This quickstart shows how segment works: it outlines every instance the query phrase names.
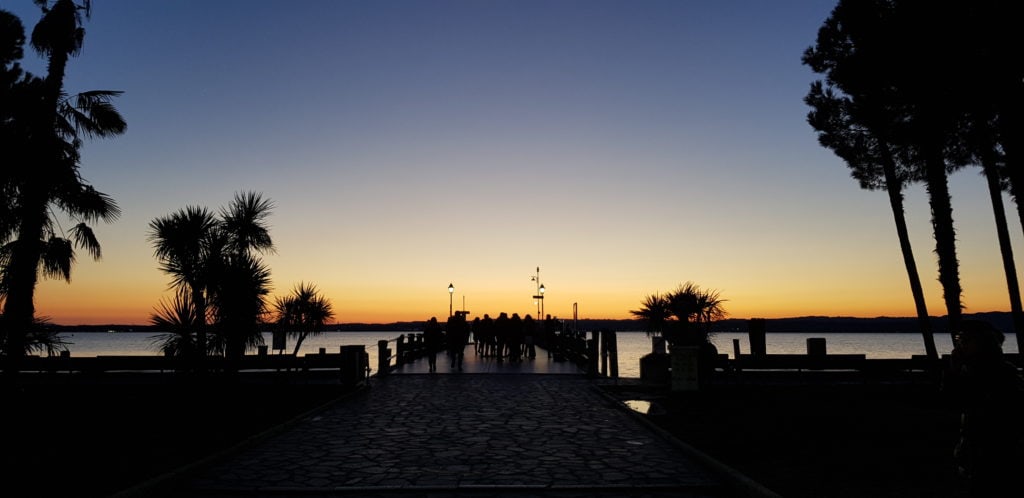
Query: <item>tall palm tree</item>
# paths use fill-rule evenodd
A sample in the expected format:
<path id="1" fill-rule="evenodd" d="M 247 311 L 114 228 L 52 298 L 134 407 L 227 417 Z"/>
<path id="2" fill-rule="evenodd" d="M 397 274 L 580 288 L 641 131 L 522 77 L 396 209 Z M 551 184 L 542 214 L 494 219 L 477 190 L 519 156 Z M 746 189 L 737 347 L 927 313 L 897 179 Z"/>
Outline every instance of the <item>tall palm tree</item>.
<path id="1" fill-rule="evenodd" d="M 294 289 L 291 295 L 277 298 L 275 305 L 278 326 L 284 329 L 288 335 L 296 338 L 296 342 L 293 355 L 297 355 L 300 350 L 302 342 L 308 337 L 319 335 L 328 321 L 334 317 L 333 307 L 329 300 L 312 284 L 300 283 Z"/>
<path id="2" fill-rule="evenodd" d="M 804 101 L 812 108 L 808 115 L 808 122 L 818 133 L 819 143 L 832 151 L 845 161 L 862 188 L 868 190 L 882 189 L 887 192 L 910 285 L 917 315 L 919 329 L 922 335 L 928 358 L 936 360 L 938 356 L 921 283 L 909 236 L 903 201 L 903 187 L 912 176 L 915 169 L 898 163 L 886 139 L 880 137 L 886 129 L 881 126 L 872 126 L 870 116 L 875 115 L 870 112 L 859 112 L 849 97 L 839 97 L 831 87 L 826 88 L 821 81 L 815 81 Z"/>
<path id="3" fill-rule="evenodd" d="M 7 220 L 0 222 L 2 249 L 2 287 L 6 293 L 3 305 L 6 352 L 16 358 L 24 354 L 27 331 L 31 329 L 34 315 L 34 291 L 40 276 L 69 279 L 76 247 L 85 250 L 94 258 L 100 258 L 100 246 L 90 226 L 95 221 L 115 221 L 120 212 L 113 200 L 84 181 L 79 173 L 81 137 L 108 137 L 124 133 L 127 124 L 109 102 L 118 92 L 87 92 L 72 99 L 63 94 L 63 79 L 68 58 L 80 52 L 83 35 L 78 5 L 62 0 L 49 9 L 42 1 L 43 16 L 32 35 L 32 47 L 48 58 L 47 75 L 43 80 L 27 74 L 4 91 L 17 105 L 5 111 L 3 124 L 4 152 L 14 159 L 2 178 L 6 202 L 0 211 Z M 66 230 L 55 216 L 59 211 L 71 219 L 70 228 Z M 9 362 L 9 372 L 17 371 L 16 362 Z"/>

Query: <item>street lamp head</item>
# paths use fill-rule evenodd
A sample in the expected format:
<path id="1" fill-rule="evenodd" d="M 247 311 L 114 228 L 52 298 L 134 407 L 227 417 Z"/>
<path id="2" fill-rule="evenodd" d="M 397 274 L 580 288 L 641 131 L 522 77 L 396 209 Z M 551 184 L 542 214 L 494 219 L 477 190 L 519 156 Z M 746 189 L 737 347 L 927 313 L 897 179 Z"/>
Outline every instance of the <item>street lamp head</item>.
<path id="1" fill-rule="evenodd" d="M 453 284 L 450 283 L 448 287 L 448 291 L 451 295 L 454 291 L 454 287 Z"/>
<path id="2" fill-rule="evenodd" d="M 539 291 L 542 295 L 545 291 L 545 288 L 543 284 L 542 283 L 539 287 Z"/>

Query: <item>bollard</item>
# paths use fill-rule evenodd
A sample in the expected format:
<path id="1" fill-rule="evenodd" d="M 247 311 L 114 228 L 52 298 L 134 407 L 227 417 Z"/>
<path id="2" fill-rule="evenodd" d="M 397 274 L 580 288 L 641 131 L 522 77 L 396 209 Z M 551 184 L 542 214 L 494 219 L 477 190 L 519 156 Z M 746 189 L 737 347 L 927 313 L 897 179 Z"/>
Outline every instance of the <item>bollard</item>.
<path id="1" fill-rule="evenodd" d="M 358 384 L 363 380 L 365 369 L 363 362 L 363 358 L 365 351 L 365 347 L 361 345 L 350 345 L 348 346 L 340 346 L 340 380 L 343 385 L 350 386 Z"/>
<path id="2" fill-rule="evenodd" d="M 748 333 L 750 344 L 751 356 L 766 356 L 766 334 L 765 319 L 757 318 L 753 318 L 748 321 Z"/>
<path id="3" fill-rule="evenodd" d="M 739 359 L 741 353 L 740 344 L 740 340 L 738 339 L 734 339 L 732 340 L 733 344 L 733 358 L 735 359 Z"/>
<path id="4" fill-rule="evenodd" d="M 826 356 L 826 338 L 807 338 L 806 342 L 807 346 L 807 353 L 809 356 L 822 357 Z"/>
<path id="5" fill-rule="evenodd" d="M 378 376 L 384 376 L 388 374 L 390 369 L 390 359 L 389 361 L 390 350 L 387 348 L 388 342 L 387 340 L 378 340 Z"/>

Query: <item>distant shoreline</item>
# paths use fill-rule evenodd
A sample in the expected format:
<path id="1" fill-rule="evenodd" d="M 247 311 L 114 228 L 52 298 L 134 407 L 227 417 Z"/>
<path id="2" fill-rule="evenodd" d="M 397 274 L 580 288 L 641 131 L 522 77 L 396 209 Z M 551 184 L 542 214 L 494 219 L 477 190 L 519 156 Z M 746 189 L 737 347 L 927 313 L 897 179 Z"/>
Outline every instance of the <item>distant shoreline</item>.
<path id="1" fill-rule="evenodd" d="M 918 322 L 915 317 L 882 317 L 870 318 L 810 316 L 804 317 L 765 319 L 766 332 L 773 333 L 793 332 L 836 333 L 919 333 Z M 332 332 L 403 332 L 423 330 L 424 321 L 383 323 L 381 324 L 359 323 L 344 323 L 328 325 L 325 330 Z M 160 328 L 150 325 L 124 324 L 79 325 L 47 324 L 45 329 L 61 332 L 69 331 L 80 332 L 160 332 Z M 622 320 L 582 319 L 578 321 L 579 330 L 592 330 L 605 329 L 623 331 L 636 331 L 645 329 L 641 321 L 628 319 Z M 1012 318 L 1010 312 L 987 312 L 983 313 L 964 314 L 964 318 L 988 321 L 1007 335 L 1013 332 Z M 748 318 L 732 318 L 716 322 L 712 327 L 712 332 L 745 332 L 748 328 Z M 944 317 L 931 317 L 933 333 L 948 333 L 948 319 Z"/>

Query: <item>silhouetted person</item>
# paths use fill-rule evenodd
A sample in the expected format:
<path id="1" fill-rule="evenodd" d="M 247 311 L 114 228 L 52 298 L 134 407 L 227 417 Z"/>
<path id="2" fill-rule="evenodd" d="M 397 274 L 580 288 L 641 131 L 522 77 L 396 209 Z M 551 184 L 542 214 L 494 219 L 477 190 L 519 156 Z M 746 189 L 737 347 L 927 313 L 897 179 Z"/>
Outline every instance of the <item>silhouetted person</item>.
<path id="1" fill-rule="evenodd" d="M 484 314 L 483 319 L 481 320 L 479 333 L 482 343 L 482 356 L 487 357 L 494 355 L 495 346 L 494 325 L 494 321 L 488 314 Z"/>
<path id="2" fill-rule="evenodd" d="M 521 361 L 521 357 L 523 340 L 523 323 L 521 318 L 517 313 L 513 313 L 509 321 L 508 352 L 508 357 L 510 362 L 517 362 Z"/>
<path id="3" fill-rule="evenodd" d="M 495 321 L 494 331 L 495 335 L 495 342 L 496 350 L 495 354 L 500 364 L 505 354 L 505 350 L 510 333 L 510 320 L 506 312 L 501 312 Z"/>
<path id="4" fill-rule="evenodd" d="M 427 323 L 424 330 L 424 343 L 430 372 L 436 372 L 436 354 L 441 349 L 444 339 L 442 331 L 436 317 L 431 317 Z"/>
<path id="5" fill-rule="evenodd" d="M 451 316 L 448 321 L 447 334 L 448 350 L 451 362 L 451 368 L 457 368 L 461 371 L 463 368 L 464 351 L 468 338 L 468 325 L 464 314 L 460 311 Z"/>
<path id="6" fill-rule="evenodd" d="M 480 317 L 475 317 L 472 323 L 471 330 L 474 346 L 474 351 L 476 355 L 480 356 L 482 353 L 483 342 L 481 339 L 481 321 Z"/>
<path id="7" fill-rule="evenodd" d="M 1004 359 L 1002 350 L 1003 334 L 986 322 L 973 320 L 964 320 L 952 354 L 946 387 L 959 401 L 961 412 L 960 438 L 954 451 L 958 470 L 968 481 L 971 497 L 1019 496 L 1020 489 L 1016 474 L 1022 457 L 1021 425 L 1024 415 L 1024 381 L 1015 367 Z"/>
<path id="8" fill-rule="evenodd" d="M 523 320 L 524 344 L 523 353 L 524 357 L 531 359 L 536 358 L 535 340 L 536 332 L 536 324 L 531 315 L 527 314 Z"/>

